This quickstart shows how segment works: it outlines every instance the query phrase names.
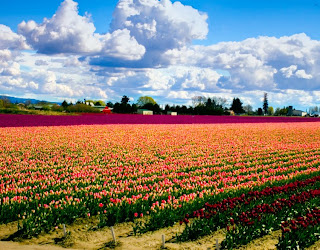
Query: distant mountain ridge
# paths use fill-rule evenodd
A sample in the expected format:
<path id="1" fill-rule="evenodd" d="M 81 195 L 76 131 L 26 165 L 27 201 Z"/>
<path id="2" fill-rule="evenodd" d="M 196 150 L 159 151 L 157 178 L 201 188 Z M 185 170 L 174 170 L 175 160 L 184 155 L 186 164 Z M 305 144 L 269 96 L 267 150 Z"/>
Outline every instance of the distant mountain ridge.
<path id="1" fill-rule="evenodd" d="M 47 103 L 51 104 L 55 103 L 60 104 L 62 103 L 56 102 L 52 102 L 41 100 L 26 98 L 22 98 L 14 97 L 10 96 L 0 95 L 0 99 L 7 99 L 12 103 L 23 103 L 30 102 L 30 104 Z"/>

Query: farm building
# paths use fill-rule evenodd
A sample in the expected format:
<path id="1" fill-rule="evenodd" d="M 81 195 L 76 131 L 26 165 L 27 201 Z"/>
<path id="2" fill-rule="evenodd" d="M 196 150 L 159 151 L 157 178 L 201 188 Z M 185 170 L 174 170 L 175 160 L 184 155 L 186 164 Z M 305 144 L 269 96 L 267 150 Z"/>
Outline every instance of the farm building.
<path id="1" fill-rule="evenodd" d="M 292 115 L 295 116 L 300 116 L 304 117 L 307 116 L 307 112 L 300 110 L 292 110 Z"/>
<path id="2" fill-rule="evenodd" d="M 110 114 L 113 112 L 111 111 L 112 109 L 107 106 L 101 111 L 105 114 Z"/>
<path id="3" fill-rule="evenodd" d="M 96 109 L 97 109 L 102 112 L 103 112 L 103 110 L 107 107 L 105 106 L 91 106 Z"/>
<path id="4" fill-rule="evenodd" d="M 308 113 L 304 111 L 300 110 L 293 109 L 293 106 L 289 106 L 288 110 L 288 114 L 286 115 L 291 116 L 299 116 L 303 117 L 307 116 Z"/>
<path id="5" fill-rule="evenodd" d="M 138 109 L 137 112 L 138 114 L 149 115 L 153 115 L 153 111 L 144 109 Z"/>
<path id="6" fill-rule="evenodd" d="M 91 101 L 85 101 L 85 104 L 90 106 L 93 107 L 95 106 L 93 102 Z"/>
<path id="7" fill-rule="evenodd" d="M 167 113 L 168 115 L 177 116 L 177 112 L 169 111 Z"/>

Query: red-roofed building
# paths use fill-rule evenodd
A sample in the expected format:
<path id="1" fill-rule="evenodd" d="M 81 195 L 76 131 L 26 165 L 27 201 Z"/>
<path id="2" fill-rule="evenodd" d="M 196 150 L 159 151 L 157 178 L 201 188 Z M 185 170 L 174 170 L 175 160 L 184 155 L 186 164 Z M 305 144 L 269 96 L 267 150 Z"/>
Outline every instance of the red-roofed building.
<path id="1" fill-rule="evenodd" d="M 102 111 L 104 114 L 111 114 L 112 112 L 110 108 L 106 106 Z"/>

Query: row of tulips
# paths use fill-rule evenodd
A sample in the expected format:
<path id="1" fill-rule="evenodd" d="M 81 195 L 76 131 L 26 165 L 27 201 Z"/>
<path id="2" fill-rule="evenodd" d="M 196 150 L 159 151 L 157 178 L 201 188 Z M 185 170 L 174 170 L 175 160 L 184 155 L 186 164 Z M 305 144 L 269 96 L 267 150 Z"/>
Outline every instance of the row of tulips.
<path id="1" fill-rule="evenodd" d="M 298 190 L 302 190 L 306 186 L 315 184 L 320 186 L 320 171 L 298 175 L 290 179 L 265 183 L 250 189 L 246 188 L 218 193 L 215 195 L 208 194 L 197 197 L 187 203 L 183 203 L 177 206 L 169 200 L 168 201 L 162 200 L 155 209 L 148 213 L 149 217 L 142 220 L 135 220 L 134 229 L 135 234 L 141 234 L 149 231 L 153 231 L 164 227 L 171 226 L 176 222 L 180 220 L 181 225 L 184 221 L 188 225 L 189 219 L 203 217 L 210 218 L 210 220 L 205 220 L 201 222 L 201 226 L 187 227 L 183 235 L 179 237 L 179 240 L 186 240 L 195 239 L 210 232 L 218 227 L 221 227 L 222 219 L 221 213 L 226 211 L 229 207 L 233 208 L 238 201 L 239 205 L 250 204 L 254 203 L 250 201 L 259 201 L 258 197 L 263 195 L 271 197 L 271 194 L 275 196 L 281 194 L 282 192 L 294 194 Z M 209 223 L 210 225 L 206 225 L 211 229 L 206 231 L 203 228 L 205 223 Z M 208 201 L 213 202 L 219 201 L 223 200 L 213 205 L 209 205 Z M 185 214 L 191 211 L 195 211 L 193 213 L 189 214 L 185 218 Z M 194 232 L 195 228 L 200 228 L 200 232 Z M 221 220 L 219 222 L 215 221 L 213 226 L 212 224 L 215 219 Z M 223 208 L 219 210 L 215 209 L 217 206 Z M 213 215 L 219 213 L 218 217 Z M 205 207 L 206 213 L 203 212 Z M 243 200 L 243 204 L 239 202 Z M 139 213 L 136 213 L 138 218 Z M 273 189 L 269 187 L 274 186 Z M 198 221 L 194 223 L 200 223 Z"/>
<path id="2" fill-rule="evenodd" d="M 180 224 L 185 223 L 186 226 L 182 234 L 178 236 L 178 240 L 183 241 L 195 239 L 208 234 L 220 228 L 229 228 L 228 222 L 233 226 L 236 223 L 245 221 L 252 225 L 252 221 L 247 218 L 250 217 L 258 218 L 268 207 L 275 199 L 282 199 L 293 195 L 298 192 L 306 191 L 320 187 L 320 178 L 319 173 L 312 173 L 317 176 L 311 178 L 308 176 L 302 176 L 297 180 L 280 186 L 279 183 L 273 183 L 275 186 L 263 188 L 262 190 L 248 191 L 247 193 L 243 193 L 239 196 L 230 196 L 227 198 L 213 204 L 207 202 L 204 207 L 186 215 L 180 222 Z M 188 222 L 192 219 L 194 219 L 191 224 Z"/>
<path id="3" fill-rule="evenodd" d="M 282 221 L 289 217 L 294 217 L 298 214 L 304 213 L 313 207 L 319 204 L 320 200 L 320 189 L 305 191 L 295 195 L 293 195 L 286 199 L 278 199 L 269 204 L 264 204 L 238 216 L 236 225 L 231 220 L 230 223 L 233 226 L 227 231 L 226 238 L 221 244 L 222 248 L 231 249 L 238 246 L 247 244 L 254 239 L 264 236 L 271 232 L 271 231 L 280 229 L 281 220 Z"/>
<path id="4" fill-rule="evenodd" d="M 225 199 L 231 194 L 239 195 L 250 190 L 258 190 L 273 183 L 288 182 L 301 176 L 311 176 L 320 170 L 320 142 L 315 135 L 320 134 L 320 125 L 317 123 L 273 124 L 186 125 L 147 125 L 79 126 L 60 127 L 0 128 L 0 224 L 23 219 L 21 231 L 25 236 L 38 234 L 42 230 L 48 231 L 61 223 L 71 223 L 75 218 L 100 215 L 100 226 L 111 225 L 119 222 L 137 220 L 143 216 L 148 225 L 142 225 L 137 231 L 155 230 L 178 221 L 189 211 L 200 209 L 205 203 Z"/>
<path id="5" fill-rule="evenodd" d="M 147 116 L 132 114 L 114 114 L 110 115 L 100 114 L 84 114 L 76 116 L 60 116 L 28 115 L 0 114 L 0 127 L 49 126 L 83 125 L 104 124 L 210 124 L 215 123 L 219 124 L 224 123 L 272 123 L 303 122 L 318 122 L 318 119 L 297 117 L 266 117 L 262 116 L 258 117 L 244 116 L 221 116 L 185 115 L 179 116 L 159 115 Z"/>
<path id="6" fill-rule="evenodd" d="M 288 219 L 288 220 L 281 223 L 282 236 L 281 236 L 277 245 L 277 249 L 304 249 L 312 245 L 317 241 L 320 240 L 320 208 L 314 208 L 314 209 L 307 211 L 307 213 L 292 219 Z"/>

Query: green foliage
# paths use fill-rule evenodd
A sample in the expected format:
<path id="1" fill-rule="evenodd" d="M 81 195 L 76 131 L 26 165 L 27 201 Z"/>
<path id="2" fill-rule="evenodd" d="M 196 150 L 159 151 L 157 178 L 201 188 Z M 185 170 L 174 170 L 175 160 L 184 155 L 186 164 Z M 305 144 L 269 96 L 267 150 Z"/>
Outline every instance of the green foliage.
<path id="1" fill-rule="evenodd" d="M 189 115 L 221 115 L 225 114 L 224 106 L 226 100 L 222 98 L 215 98 L 217 97 L 208 98 L 201 96 L 197 96 L 192 99 L 193 101 L 194 107 L 190 106 L 188 107 L 184 105 L 180 106 L 181 105 L 177 105 L 169 106 L 168 103 L 165 107 L 165 112 L 171 111 L 173 112 L 177 112 L 178 114 Z"/>
<path id="2" fill-rule="evenodd" d="M 162 110 L 161 109 L 159 105 L 157 104 L 147 103 L 140 108 L 144 109 L 151 110 L 155 113 L 153 114 L 160 114 Z"/>
<path id="3" fill-rule="evenodd" d="M 268 100 L 267 93 L 264 93 L 263 106 L 263 108 L 264 114 L 268 114 Z"/>
<path id="4" fill-rule="evenodd" d="M 187 223 L 186 227 L 182 233 L 176 236 L 178 241 L 184 241 L 193 240 L 197 239 L 202 236 L 208 235 L 217 230 L 221 228 L 225 228 L 230 218 L 234 218 L 239 215 L 243 212 L 250 210 L 258 205 L 265 203 L 271 204 L 275 200 L 281 198 L 287 198 L 294 194 L 303 192 L 304 191 L 312 190 L 320 187 L 320 182 L 314 182 L 316 183 L 304 186 L 298 186 L 298 189 L 294 189 L 281 193 L 274 193 L 269 196 L 265 196 L 259 199 L 254 199 L 251 201 L 228 209 L 224 211 L 219 211 L 215 216 L 211 216 L 208 218 L 198 218 L 192 219 L 191 223 Z M 259 187 L 255 187 L 252 189 L 242 189 L 227 193 L 223 193 L 215 196 L 209 196 L 204 199 L 210 204 L 223 201 L 226 197 L 233 198 L 247 193 L 252 190 L 256 191 L 260 191 L 265 188 L 269 187 L 268 188 L 276 186 L 283 186 L 287 184 L 292 183 L 296 181 L 303 181 L 309 179 L 313 177 L 319 176 L 320 172 L 316 172 L 309 175 L 302 175 L 294 177 L 293 179 L 277 181 L 272 183 L 265 183 Z M 234 237 L 230 231 L 229 241 L 230 239 L 231 241 Z M 187 211 L 190 215 L 194 211 L 196 211 L 191 209 Z"/>
<path id="5" fill-rule="evenodd" d="M 106 103 L 102 100 L 86 100 L 85 98 L 85 102 L 89 102 L 93 103 L 94 106 L 106 106 Z M 79 103 L 83 103 L 80 101 L 76 102 Z"/>
<path id="6" fill-rule="evenodd" d="M 299 229 L 297 226 L 295 229 L 288 229 L 289 232 L 283 232 L 282 230 L 282 235 L 279 240 L 279 242 L 277 245 L 277 249 L 283 250 L 288 249 L 303 249 L 307 248 L 311 246 L 320 239 L 320 223 L 316 221 L 319 219 L 315 218 L 312 224 L 308 226 L 304 224 L 301 228 L 301 224 Z"/>
<path id="7" fill-rule="evenodd" d="M 271 105 L 269 108 L 268 106 L 268 115 L 274 115 L 274 109 Z"/>
<path id="8" fill-rule="evenodd" d="M 97 106 L 106 106 L 106 103 L 102 100 L 97 100 L 99 101 L 94 101 L 94 105 Z"/>
<path id="9" fill-rule="evenodd" d="M 60 112 L 64 111 L 64 108 L 62 106 L 55 104 L 51 107 L 51 111 Z"/>
<path id="10" fill-rule="evenodd" d="M 6 98 L 2 98 L 1 100 L 0 98 L 0 108 L 12 108 L 10 107 L 15 106 L 11 104 L 10 100 Z"/>
<path id="11" fill-rule="evenodd" d="M 92 107 L 88 105 L 82 104 L 78 104 L 74 105 L 68 106 L 67 110 L 68 112 L 83 113 L 100 113 L 100 111 L 99 110 Z"/>
<path id="12" fill-rule="evenodd" d="M 155 100 L 151 97 L 147 96 L 141 96 L 143 97 L 139 97 L 139 99 L 137 101 L 137 105 L 140 107 L 142 107 L 147 104 L 151 104 L 153 105 L 157 104 Z"/>
<path id="13" fill-rule="evenodd" d="M 137 111 L 137 105 L 135 104 L 130 105 L 129 103 L 129 99 L 130 100 L 128 96 L 124 95 L 122 98 L 120 103 L 118 102 L 117 102 L 114 104 L 113 104 L 110 102 L 108 102 L 107 106 L 113 108 L 113 113 L 123 113 L 121 114 L 130 113 L 136 113 Z"/>
<path id="14" fill-rule="evenodd" d="M 309 201 L 301 204 L 299 203 L 280 211 L 275 214 L 264 214 L 260 220 L 254 218 L 254 224 L 251 226 L 247 226 L 238 225 L 234 227 L 235 228 L 227 232 L 226 238 L 221 244 L 222 248 L 228 249 L 232 249 L 237 247 L 241 245 L 245 245 L 254 239 L 259 238 L 270 233 L 272 231 L 280 229 L 281 221 L 286 220 L 284 219 L 295 217 L 300 214 L 306 212 L 309 208 L 314 206 L 320 202 L 319 196 Z"/>
<path id="15" fill-rule="evenodd" d="M 281 108 L 277 108 L 274 114 L 276 116 L 286 116 L 288 114 L 289 108 L 290 107 L 285 107 Z"/>
<path id="16" fill-rule="evenodd" d="M 128 104 L 130 100 L 128 96 L 124 95 L 121 100 L 121 104 Z"/>
<path id="17" fill-rule="evenodd" d="M 245 112 L 242 106 L 243 103 L 241 102 L 239 98 L 234 98 L 232 104 L 230 108 L 232 110 L 237 114 L 245 113 Z"/>
<path id="18" fill-rule="evenodd" d="M 109 102 L 106 103 L 106 106 L 110 108 L 113 108 L 114 104 L 113 103 L 109 101 Z"/>
<path id="19" fill-rule="evenodd" d="M 60 106 L 64 107 L 62 108 L 66 110 L 67 109 L 69 105 L 65 99 L 62 103 L 62 105 Z"/>
<path id="20" fill-rule="evenodd" d="M 118 102 L 113 105 L 113 110 L 111 110 L 115 113 L 133 113 L 137 112 L 137 106 L 135 104 L 131 105 L 127 103 L 118 103 Z"/>

